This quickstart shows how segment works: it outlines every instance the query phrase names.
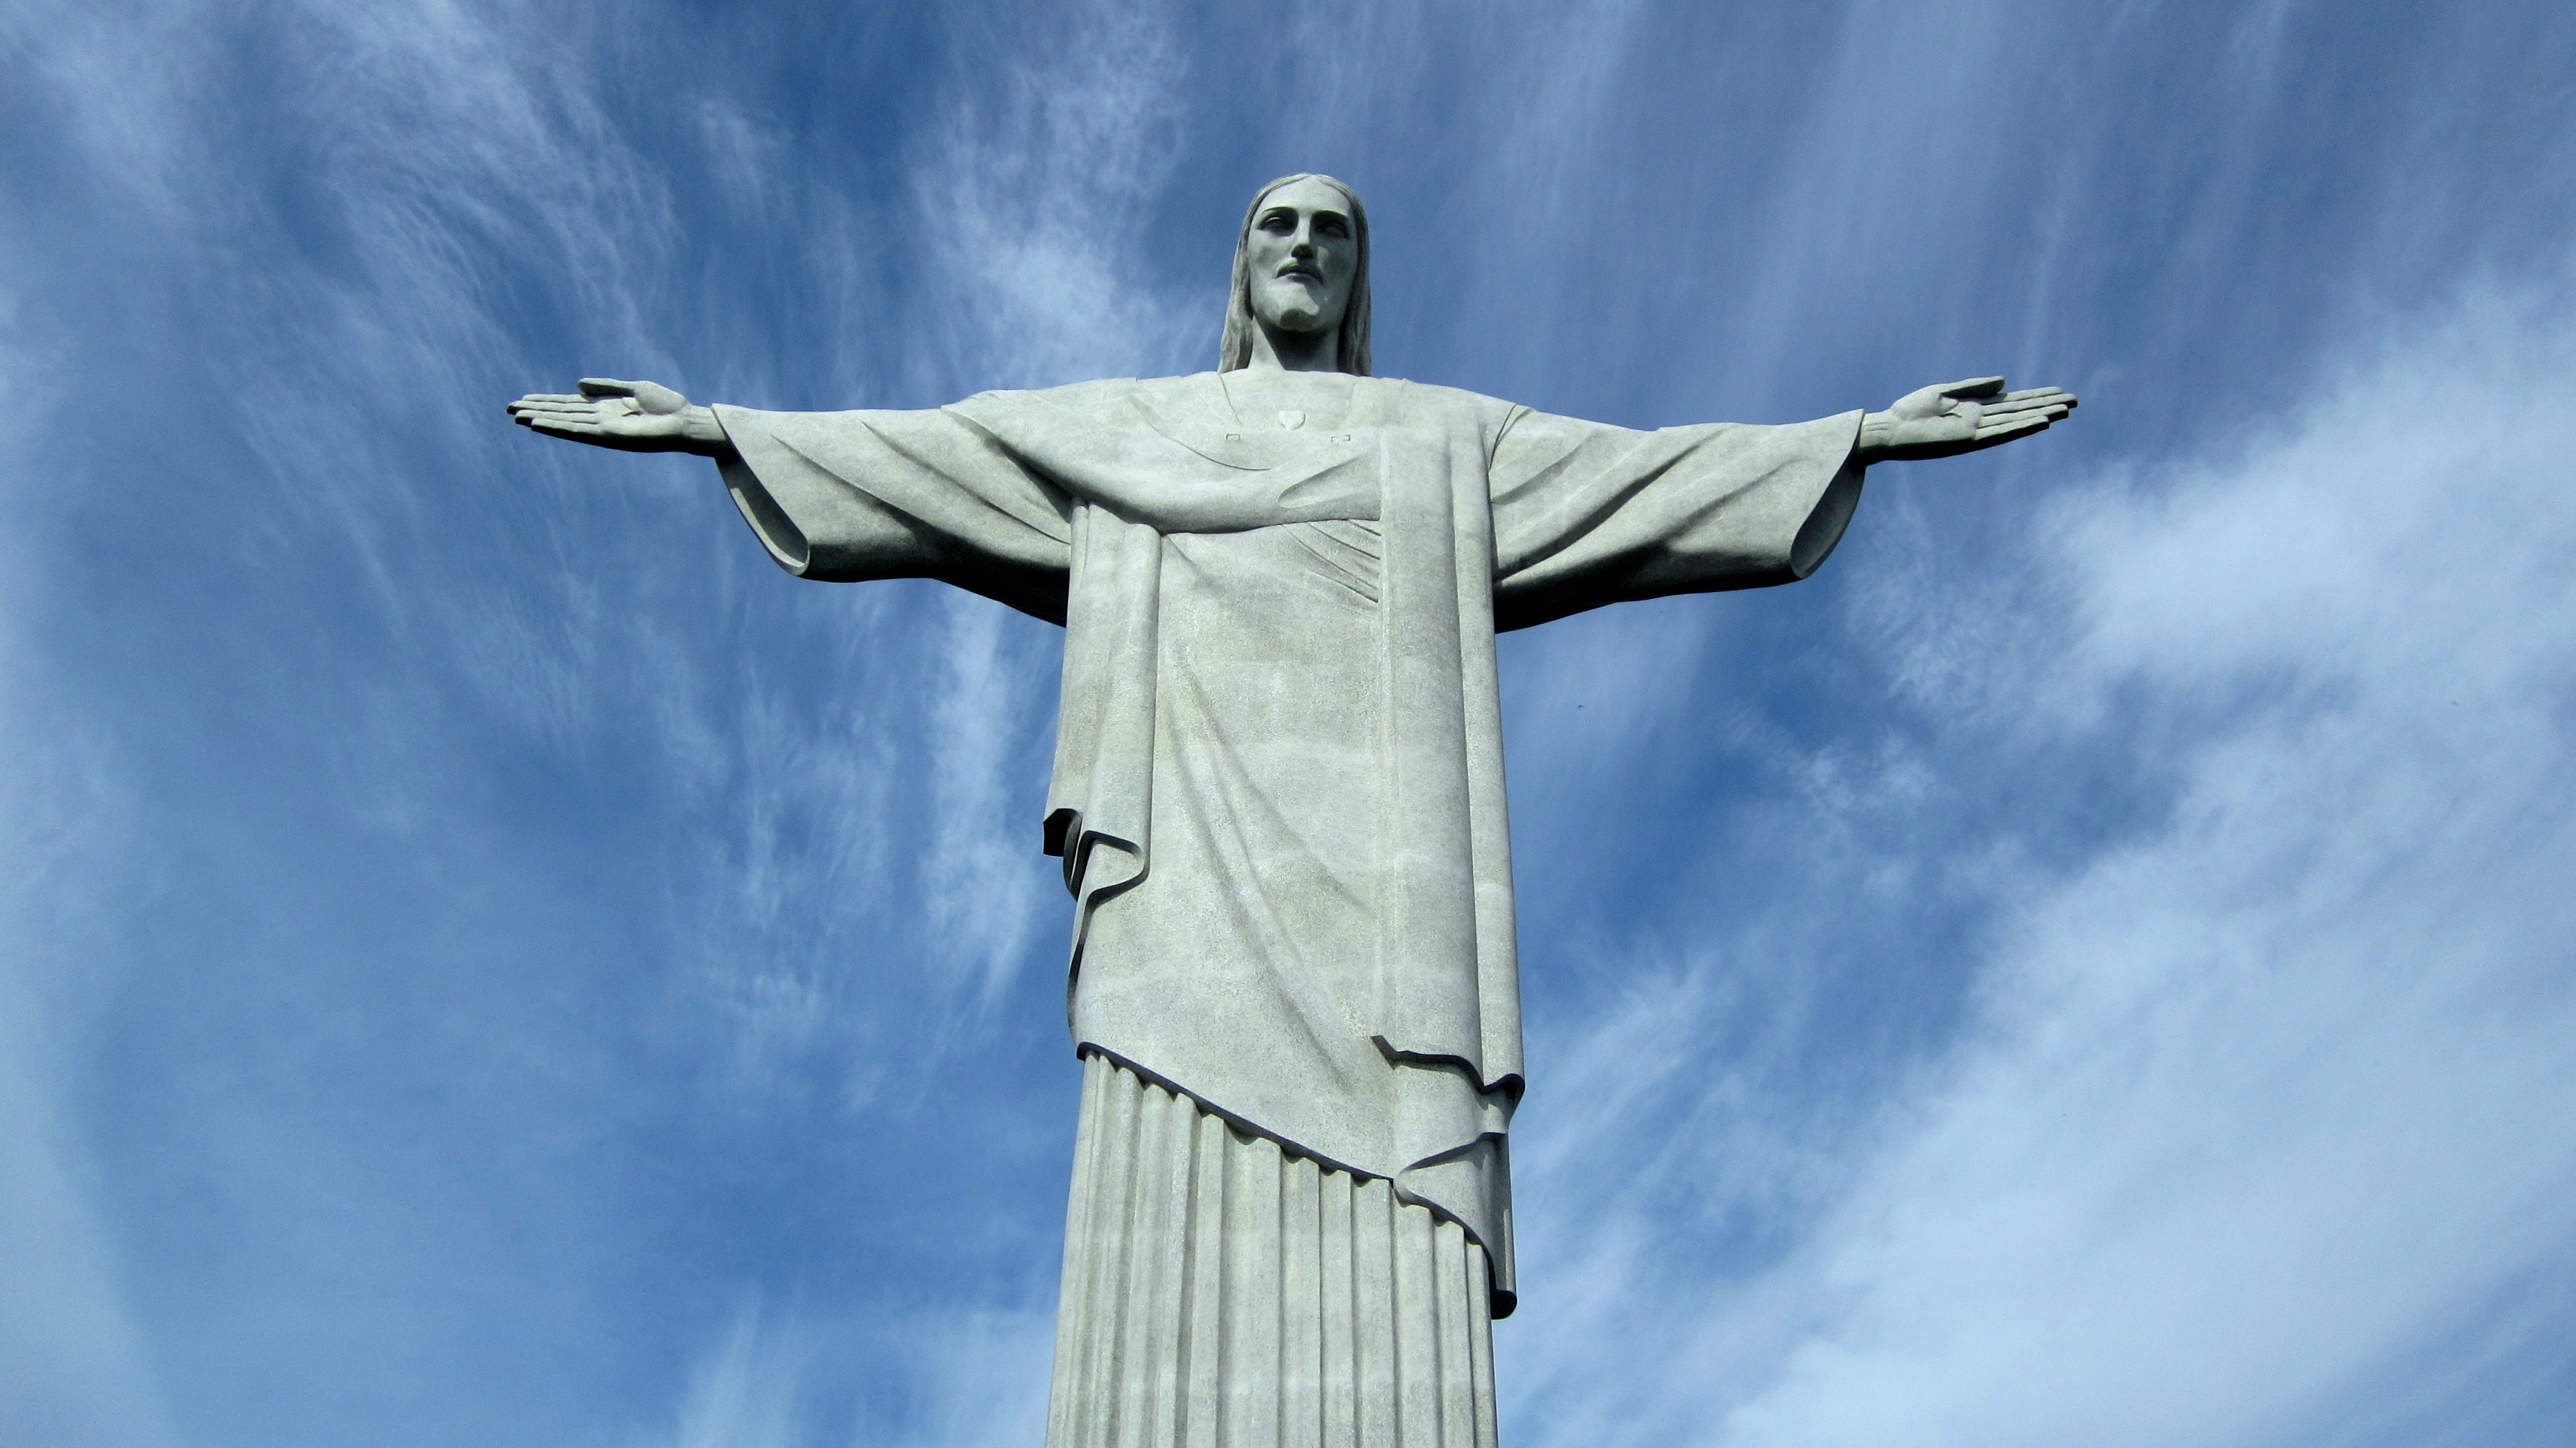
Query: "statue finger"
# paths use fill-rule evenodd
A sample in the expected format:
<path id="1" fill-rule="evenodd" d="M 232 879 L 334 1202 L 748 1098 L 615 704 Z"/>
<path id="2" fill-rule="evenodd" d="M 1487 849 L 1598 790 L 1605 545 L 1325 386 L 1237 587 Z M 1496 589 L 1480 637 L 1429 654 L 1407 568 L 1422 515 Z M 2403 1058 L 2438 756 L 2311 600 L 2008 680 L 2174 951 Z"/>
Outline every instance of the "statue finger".
<path id="1" fill-rule="evenodd" d="M 589 400 L 580 394 L 526 394 L 519 401 L 525 403 L 583 403 Z"/>
<path id="2" fill-rule="evenodd" d="M 1973 439 L 1981 445 L 2005 441 L 2024 434 L 2044 430 L 2050 425 L 2050 418 L 2019 413 L 1991 427 L 1980 427 Z"/>
<path id="3" fill-rule="evenodd" d="M 1991 418 L 2066 407 L 2070 400 L 2063 394 L 2021 394 L 1981 404 L 1982 416 Z"/>
<path id="4" fill-rule="evenodd" d="M 1993 400 L 1993 405 L 1998 405 L 2062 400 L 2071 402 L 2074 395 L 2056 387 L 2041 387 L 2010 392 Z"/>
<path id="5" fill-rule="evenodd" d="M 604 378 L 582 378 L 577 385 L 586 397 L 596 398 L 606 396 L 632 396 L 640 384 L 634 382 Z"/>
<path id="6" fill-rule="evenodd" d="M 2050 420 L 2054 416 L 2063 414 L 2049 407 L 2042 407 L 1990 413 L 1986 421 L 1987 425 L 1998 426 L 2007 426 L 2035 420 Z"/>
<path id="7" fill-rule="evenodd" d="M 2003 391 L 2006 379 L 2000 375 L 1962 380 L 1940 387 L 1940 395 L 1947 398 L 1967 400 L 1991 398 Z"/>

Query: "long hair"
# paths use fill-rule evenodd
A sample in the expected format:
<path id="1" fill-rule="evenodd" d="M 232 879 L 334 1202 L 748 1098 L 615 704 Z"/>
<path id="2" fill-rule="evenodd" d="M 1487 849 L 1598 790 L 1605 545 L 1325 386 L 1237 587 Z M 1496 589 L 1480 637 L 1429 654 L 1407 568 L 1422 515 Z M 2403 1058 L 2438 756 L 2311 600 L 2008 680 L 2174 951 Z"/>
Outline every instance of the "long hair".
<path id="1" fill-rule="evenodd" d="M 1356 260 L 1348 301 L 1338 329 L 1339 371 L 1364 376 L 1370 373 L 1370 309 L 1368 224 L 1363 204 L 1348 185 L 1331 176 L 1299 172 L 1271 181 L 1258 190 L 1245 214 L 1234 259 L 1231 291 L 1220 343 L 1219 372 L 1243 369 L 1250 363 L 1258 325 L 1251 308 L 1248 257 L 1248 237 L 1268 195 L 1282 187 L 1303 180 L 1320 181 L 1338 190 L 1348 202 L 1354 233 Z"/>

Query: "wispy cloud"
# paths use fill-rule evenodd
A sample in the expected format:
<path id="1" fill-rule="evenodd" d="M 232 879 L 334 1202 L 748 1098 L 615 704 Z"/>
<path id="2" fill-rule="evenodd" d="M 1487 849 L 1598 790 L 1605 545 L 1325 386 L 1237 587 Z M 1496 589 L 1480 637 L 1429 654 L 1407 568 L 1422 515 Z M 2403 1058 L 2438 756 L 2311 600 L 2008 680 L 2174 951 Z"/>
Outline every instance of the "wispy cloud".
<path id="1" fill-rule="evenodd" d="M 1152 375 L 1203 368 L 1221 310 L 1224 278 L 1211 276 L 1198 294 L 1177 296 L 1153 284 L 1142 262 L 1154 204 L 1172 174 L 1185 121 L 1183 86 L 1193 78 L 1174 26 L 1178 16 L 1159 5 L 1100 1 L 1008 16 L 996 11 L 958 29 L 943 100 L 910 165 L 923 258 L 942 280 L 942 307 L 913 316 L 912 344 L 945 343 L 931 352 L 952 388 L 1047 385 L 1109 375 Z"/>
<path id="2" fill-rule="evenodd" d="M 875 1448 L 1005 1448 L 1042 1439 L 1053 1317 L 1042 1312 L 906 1307 L 858 1316 L 826 1311 L 765 1309 L 756 1299 L 740 1305 L 723 1331 L 694 1357 L 673 1432 L 643 1440 L 655 1448 L 794 1448 L 844 1442 Z"/>
<path id="3" fill-rule="evenodd" d="M 74 741 L 49 739 L 19 709 L 0 710 L 0 744 L 13 766 L 0 780 L 0 1018 L 0 1231 L 0 1353 L 0 1420 L 12 1436 L 75 1448 L 146 1448 L 175 1441 L 145 1331 L 137 1324 L 95 1163 L 83 1139 L 72 1080 L 91 1036 L 100 981 L 87 943 L 116 926 L 101 885 L 112 880 L 132 812 L 100 758 Z M 0 665 L 21 688 L 35 677 L 23 653 L 0 632 Z"/>
<path id="4" fill-rule="evenodd" d="M 145 1327 L 137 1321 L 111 1209 L 80 1118 L 78 1067 L 94 1046 L 101 998 L 117 984 L 94 946 L 122 929 L 115 900 L 133 882 L 124 863 L 136 832 L 136 802 L 110 751 L 47 716 L 41 705 L 60 681 L 40 646 L 47 602 L 38 591 L 46 564 L 23 531 L 0 537 L 0 796 L 0 1281 L 0 1433 L 75 1448 L 152 1448 L 176 1441 Z M 71 388 L 56 350 L 24 332 L 16 278 L 0 270 L 0 389 L 26 422 L 0 450 L 0 469 L 21 476 L 35 465 L 26 437 L 51 419 Z"/>
<path id="5" fill-rule="evenodd" d="M 765 1328 L 757 1303 L 741 1306 L 719 1344 L 693 1366 L 671 1448 L 796 1448 L 811 1440 L 800 1430 L 798 1394 L 810 1351 L 791 1322 L 782 1328 Z"/>

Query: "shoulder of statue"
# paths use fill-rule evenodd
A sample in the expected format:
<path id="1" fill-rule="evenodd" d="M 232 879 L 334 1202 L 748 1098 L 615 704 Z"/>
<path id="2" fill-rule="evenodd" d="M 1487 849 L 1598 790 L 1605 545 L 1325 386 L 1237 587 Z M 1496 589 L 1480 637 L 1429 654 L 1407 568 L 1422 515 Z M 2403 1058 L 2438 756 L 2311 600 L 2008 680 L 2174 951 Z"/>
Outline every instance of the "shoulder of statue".
<path id="1" fill-rule="evenodd" d="M 1050 435 L 1068 428 L 1080 430 L 1133 425 L 1139 420 L 1137 405 L 1158 379 L 1143 381 L 1125 378 L 1096 380 L 1039 389 L 986 391 L 949 405 L 946 410 L 989 430 L 1020 432 L 1035 429 Z"/>
<path id="2" fill-rule="evenodd" d="M 1396 378 L 1373 378 L 1364 379 L 1398 395 L 1407 411 L 1450 413 L 1467 412 L 1498 422 L 1517 408 L 1516 404 L 1463 389 Z"/>
<path id="3" fill-rule="evenodd" d="M 1170 379 L 1111 378 L 1086 381 L 1035 389 L 993 389 L 978 393 L 951 405 L 957 407 L 984 405 L 1010 406 L 1035 404 L 1074 408 L 1091 407 L 1113 404 Z"/>
<path id="4" fill-rule="evenodd" d="M 1213 371 L 1204 371 L 1196 373 L 1143 379 L 1116 379 L 1115 386 L 1132 392 L 1164 393 L 1201 391 L 1219 384 L 1219 374 Z"/>

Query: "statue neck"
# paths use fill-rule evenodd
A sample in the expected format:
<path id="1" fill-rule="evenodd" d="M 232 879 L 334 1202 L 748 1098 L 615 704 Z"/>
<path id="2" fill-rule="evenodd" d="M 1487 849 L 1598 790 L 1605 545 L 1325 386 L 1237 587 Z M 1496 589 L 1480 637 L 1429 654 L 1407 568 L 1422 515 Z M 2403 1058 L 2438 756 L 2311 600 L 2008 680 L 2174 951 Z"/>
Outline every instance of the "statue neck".
<path id="1" fill-rule="evenodd" d="M 1269 370 L 1299 372 L 1340 372 L 1339 326 L 1308 332 L 1289 332 L 1274 327 L 1266 321 L 1256 321 L 1255 334 L 1246 370 Z"/>

